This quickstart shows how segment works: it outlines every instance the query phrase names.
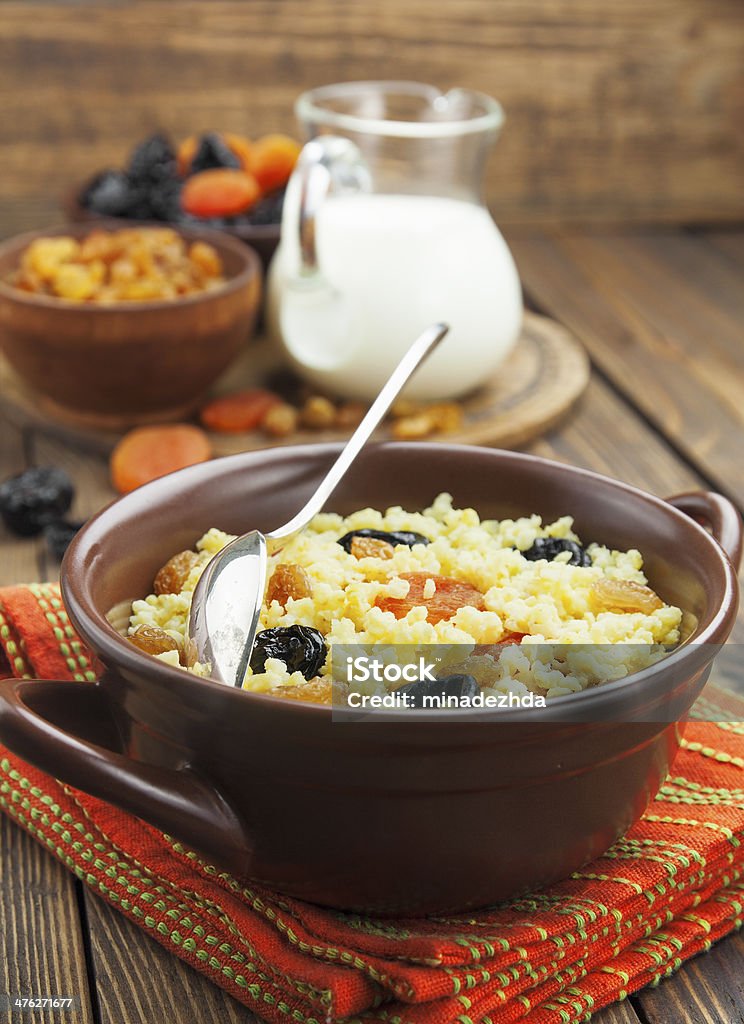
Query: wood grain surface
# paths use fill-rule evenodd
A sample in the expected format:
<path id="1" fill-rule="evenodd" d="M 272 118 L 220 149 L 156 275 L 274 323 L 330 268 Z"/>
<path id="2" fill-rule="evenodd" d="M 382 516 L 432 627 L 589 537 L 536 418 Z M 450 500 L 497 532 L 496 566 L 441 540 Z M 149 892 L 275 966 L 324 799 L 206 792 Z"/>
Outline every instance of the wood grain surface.
<path id="1" fill-rule="evenodd" d="M 483 90 L 502 100 L 508 121 L 487 170 L 487 198 L 502 223 L 601 220 L 710 221 L 744 217 L 744 132 L 744 6 L 736 0 L 626 0 L 612 5 L 595 0 L 461 0 L 449 4 L 418 0 L 273 0 L 189 2 L 7 2 L 0 3 L 0 144 L 4 156 L 0 184 L 0 221 L 7 233 L 60 220 L 59 197 L 95 169 L 121 162 L 134 141 L 161 126 L 181 137 L 206 128 L 255 134 L 294 128 L 293 101 L 302 90 L 325 83 L 354 79 L 405 78 L 429 81 L 445 89 L 457 85 Z"/>
<path id="2" fill-rule="evenodd" d="M 561 325 L 550 319 L 526 312 L 520 337 L 511 353 L 476 392 L 459 401 L 463 421 L 457 430 L 432 436 L 429 440 L 515 448 L 544 433 L 568 413 L 589 381 L 589 363 L 583 346 Z M 7 418 L 23 429 L 53 437 L 73 447 L 107 454 L 134 423 L 122 417 L 119 430 L 94 428 L 96 418 L 55 407 L 23 383 L 0 353 L 0 391 L 3 395 Z M 209 393 L 216 396 L 253 388 L 272 388 L 272 378 L 284 365 L 281 353 L 267 337 L 252 340 Z M 258 430 L 241 433 L 209 433 L 213 455 L 220 456 L 279 445 L 348 441 L 352 428 L 315 430 L 301 427 L 285 438 L 273 439 Z M 393 436 L 389 420 L 374 433 L 377 440 L 390 440 Z"/>
<path id="3" fill-rule="evenodd" d="M 84 947 L 83 929 L 78 907 L 77 881 L 60 863 L 17 827 L 4 814 L 0 816 L 0 930 L 4 955 L 0 959 L 0 1019 L 6 1024 L 26 1024 L 36 1021 L 82 1024 L 93 1024 Z M 55 996 L 74 1000 L 71 1009 L 24 1010 L 13 1006 L 14 998 L 42 998 Z"/>
<path id="4" fill-rule="evenodd" d="M 741 342 L 744 307 L 741 268 L 730 267 L 716 251 L 699 250 L 687 234 L 651 236 L 647 233 L 608 236 L 557 232 L 537 239 L 512 237 L 512 245 L 526 290 L 539 307 L 570 327 L 588 348 L 595 365 L 692 464 L 721 490 L 744 502 L 744 471 L 742 467 L 742 439 L 744 435 L 744 349 Z"/>
<path id="5" fill-rule="evenodd" d="M 592 355 L 596 369 L 588 388 L 569 418 L 527 448 L 532 452 L 603 472 L 661 495 L 712 485 L 723 487 L 744 506 L 741 462 L 732 462 L 744 439 L 737 403 L 725 400 L 731 380 L 738 381 L 744 365 L 744 345 L 737 345 L 734 325 L 744 323 L 744 298 L 735 287 L 744 274 L 744 231 L 603 233 L 543 233 L 512 238 L 528 294 L 579 334 Z M 87 976 L 91 995 L 78 1016 L 59 1018 L 61 1024 L 137 1024 L 141 1021 L 223 1021 L 227 1024 L 256 1024 L 254 1015 L 200 977 L 89 892 L 75 904 L 76 883 L 24 833 L 0 821 L 0 990 L 21 980 L 33 985 L 78 983 L 84 996 Z M 744 1024 L 744 933 L 739 932 L 685 965 L 677 975 L 593 1016 L 598 1024 Z M 0 477 L 35 461 L 64 465 L 78 486 L 75 513 L 85 517 L 112 498 L 105 459 L 29 430 L 25 436 L 0 418 Z M 0 585 L 56 572 L 36 541 L 15 541 L 0 529 Z M 700 389 L 702 396 L 696 422 L 690 394 Z M 89 936 L 90 956 L 87 965 L 79 937 Z M 744 608 L 734 637 L 744 643 Z"/>

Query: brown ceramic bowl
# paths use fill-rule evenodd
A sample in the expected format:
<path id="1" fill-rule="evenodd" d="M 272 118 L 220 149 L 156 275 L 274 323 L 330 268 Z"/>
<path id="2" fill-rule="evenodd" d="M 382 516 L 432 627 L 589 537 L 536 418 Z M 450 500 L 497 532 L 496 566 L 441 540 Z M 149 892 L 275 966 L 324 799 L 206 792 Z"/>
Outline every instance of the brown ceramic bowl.
<path id="1" fill-rule="evenodd" d="M 713 655 L 730 631 L 738 604 L 733 565 L 741 551 L 741 520 L 731 504 L 716 494 L 685 495 L 666 502 L 610 479 L 530 456 L 497 450 L 421 444 L 383 444 L 365 450 L 329 505 L 342 513 L 369 505 L 422 508 L 445 486 L 459 505 L 473 506 L 486 516 L 574 514 L 579 535 L 623 549 L 636 545 L 643 553 L 652 586 L 686 611 L 691 638 L 668 658 L 637 675 L 555 701 L 547 712 L 480 714 L 463 710 L 444 724 L 436 713 L 412 712 L 402 721 L 338 722 L 329 708 L 242 691 L 189 675 L 143 655 L 113 629 L 106 617 L 111 608 L 149 592 L 156 568 L 214 524 L 233 532 L 282 524 L 303 504 L 339 449 L 331 445 L 257 451 L 203 464 L 147 485 L 107 507 L 80 532 L 63 563 L 64 598 L 79 633 L 109 667 L 100 684 L 8 681 L 0 684 L 0 738 L 19 755 L 72 785 L 114 802 L 194 847 L 219 867 L 312 902 L 385 914 L 444 912 L 482 905 L 558 879 L 600 854 L 641 815 L 664 778 L 680 742 L 680 724 L 707 677 Z M 708 520 L 719 542 L 691 517 Z"/>
<path id="2" fill-rule="evenodd" d="M 195 407 L 217 377 L 238 354 L 252 332 L 260 301 L 262 274 L 257 254 L 238 240 L 219 232 L 184 229 L 178 232 L 188 241 L 203 237 L 218 250 L 224 264 L 226 281 L 220 288 L 177 299 L 148 302 L 122 302 L 106 305 L 71 302 L 21 291 L 7 282 L 26 246 L 37 237 L 65 235 L 81 237 L 91 232 L 91 224 L 78 224 L 24 234 L 0 243 L 0 348 L 22 382 L 38 396 L 42 407 L 88 425 L 117 428 L 185 415 Z M 105 222 L 103 228 L 121 227 L 117 222 Z"/>
<path id="3" fill-rule="evenodd" d="M 281 224 L 270 224 L 226 226 L 220 230 L 241 240 L 255 250 L 259 257 L 265 272 L 279 243 L 281 232 Z M 68 217 L 75 222 L 84 222 L 92 226 L 104 219 L 102 215 L 88 209 L 80 203 L 79 198 L 93 179 L 91 178 L 82 185 L 69 192 L 64 199 L 63 206 Z M 113 218 L 118 225 L 124 227 L 133 222 L 129 218 Z M 172 226 L 178 230 L 178 225 L 162 222 L 163 226 Z"/>

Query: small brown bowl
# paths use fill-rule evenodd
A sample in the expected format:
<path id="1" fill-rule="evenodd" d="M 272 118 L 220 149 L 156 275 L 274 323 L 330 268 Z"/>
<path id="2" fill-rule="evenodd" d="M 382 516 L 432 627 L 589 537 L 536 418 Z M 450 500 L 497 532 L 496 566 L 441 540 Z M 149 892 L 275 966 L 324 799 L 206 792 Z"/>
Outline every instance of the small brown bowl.
<path id="1" fill-rule="evenodd" d="M 92 223 L 57 227 L 14 237 L 0 245 L 0 349 L 22 382 L 35 393 L 43 410 L 82 425 L 119 429 L 145 422 L 178 418 L 193 410 L 222 371 L 232 362 L 252 333 L 260 303 L 263 275 L 257 254 L 241 242 L 220 232 L 185 228 L 177 231 L 187 241 L 203 239 L 216 248 L 223 262 L 226 283 L 218 288 L 173 300 L 116 303 L 104 305 L 68 301 L 18 290 L 8 281 L 26 247 L 36 238 L 65 235 L 81 238 L 92 231 Z M 111 230 L 123 226 L 117 221 L 104 221 L 99 225 Z"/>
<path id="2" fill-rule="evenodd" d="M 512 709 L 484 715 L 464 710 L 442 722 L 439 712 L 408 712 L 404 720 L 340 721 L 330 708 L 244 691 L 196 677 L 141 653 L 112 627 L 111 609 L 150 592 L 155 571 L 176 551 L 191 546 L 210 525 L 237 532 L 285 523 L 310 495 L 339 452 L 337 445 L 302 446 L 250 452 L 194 466 L 138 489 L 105 509 L 77 535 L 62 565 L 65 604 L 81 636 L 109 667 L 99 684 L 8 680 L 0 683 L 0 738 L 10 749 L 60 779 L 119 805 L 202 852 L 212 864 L 308 901 L 384 914 L 425 914 L 477 907 L 556 880 L 603 853 L 642 814 L 663 781 L 682 738 L 685 718 L 736 618 L 738 591 L 734 567 L 741 555 L 741 518 L 728 500 L 712 493 L 682 495 L 665 501 L 597 474 L 511 451 L 420 443 L 371 445 L 360 456 L 328 504 L 343 514 L 366 506 L 424 508 L 445 485 L 459 507 L 474 507 L 485 517 L 574 514 L 579 535 L 621 549 L 640 548 L 652 587 L 686 612 L 691 637 L 668 657 L 636 675 L 555 700 L 547 709 L 526 713 Z M 713 537 L 693 520 L 708 521 Z"/>
<path id="3" fill-rule="evenodd" d="M 257 252 L 265 273 L 280 240 L 281 228 L 280 223 L 270 224 L 223 226 L 220 230 L 237 238 L 249 245 Z M 73 222 L 85 222 L 95 224 L 103 220 L 112 220 L 123 227 L 133 223 L 129 218 L 106 218 L 102 215 L 90 210 L 81 204 L 79 198 L 93 179 L 89 179 L 86 183 L 70 191 L 65 197 L 62 205 L 65 213 Z M 179 231 L 179 225 L 167 222 L 161 222 L 162 226 L 170 226 Z"/>

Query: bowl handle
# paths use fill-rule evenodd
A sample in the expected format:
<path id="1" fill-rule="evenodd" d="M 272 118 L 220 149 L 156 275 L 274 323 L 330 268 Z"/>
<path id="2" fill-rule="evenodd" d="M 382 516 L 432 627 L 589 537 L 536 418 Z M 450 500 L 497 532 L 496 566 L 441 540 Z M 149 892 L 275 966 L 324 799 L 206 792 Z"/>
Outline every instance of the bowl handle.
<path id="1" fill-rule="evenodd" d="M 188 766 L 177 769 L 146 764 L 86 739 L 79 732 L 94 732 L 115 747 L 120 736 L 123 713 L 115 707 L 102 686 L 90 682 L 8 679 L 0 682 L 0 740 L 21 757 L 42 770 L 87 793 L 107 801 L 143 819 L 207 855 L 219 855 L 220 865 L 237 875 L 246 875 L 252 846 L 238 817 L 220 793 Z"/>
<path id="2" fill-rule="evenodd" d="M 729 499 L 715 492 L 705 491 L 699 491 L 680 494 L 666 499 L 668 503 L 701 523 L 710 527 L 712 535 L 727 555 L 735 569 L 739 568 L 742 556 L 743 528 L 742 519 L 737 508 Z"/>

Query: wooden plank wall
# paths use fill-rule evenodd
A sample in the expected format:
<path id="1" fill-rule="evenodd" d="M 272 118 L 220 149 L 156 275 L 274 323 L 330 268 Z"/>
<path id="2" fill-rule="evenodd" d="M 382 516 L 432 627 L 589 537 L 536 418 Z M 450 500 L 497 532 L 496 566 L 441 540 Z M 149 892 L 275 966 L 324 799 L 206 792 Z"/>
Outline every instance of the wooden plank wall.
<path id="1" fill-rule="evenodd" d="M 488 168 L 488 199 L 502 223 L 634 221 L 705 222 L 744 219 L 744 4 L 739 0 L 421 0 L 210 0 L 203 2 L 7 2 L 0 6 L 0 219 L 6 231 L 57 220 L 59 194 L 93 169 L 122 160 L 131 143 L 159 125 L 181 135 L 211 127 L 250 133 L 293 128 L 292 101 L 302 89 L 334 80 L 400 77 L 479 88 L 500 98 L 509 120 Z"/>

